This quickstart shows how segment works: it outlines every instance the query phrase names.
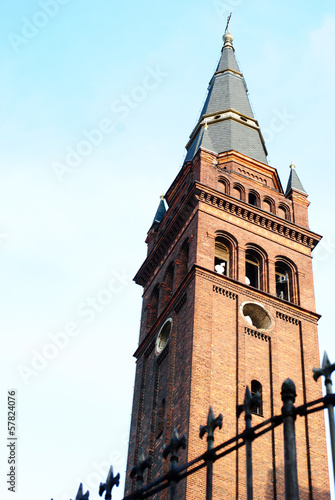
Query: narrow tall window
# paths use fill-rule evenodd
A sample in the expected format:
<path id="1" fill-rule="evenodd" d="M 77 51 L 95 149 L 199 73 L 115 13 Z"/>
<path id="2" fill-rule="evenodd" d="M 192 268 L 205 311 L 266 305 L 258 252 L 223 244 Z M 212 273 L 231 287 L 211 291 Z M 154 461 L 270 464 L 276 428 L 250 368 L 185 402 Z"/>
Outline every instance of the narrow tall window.
<path id="1" fill-rule="evenodd" d="M 159 290 L 157 286 L 156 286 L 150 297 L 148 305 L 147 320 L 147 329 L 150 329 L 156 320 L 158 315 Z"/>
<path id="2" fill-rule="evenodd" d="M 251 383 L 251 395 L 254 396 L 257 392 L 259 396 L 259 404 L 255 405 L 251 411 L 253 413 L 257 415 L 263 416 L 263 409 L 262 390 L 262 386 L 260 382 L 256 380 L 252 380 Z"/>
<path id="3" fill-rule="evenodd" d="M 258 255 L 254 251 L 248 250 L 246 253 L 246 259 L 245 266 L 246 270 L 245 279 L 245 283 L 255 288 L 260 288 L 260 259 Z"/>
<path id="4" fill-rule="evenodd" d="M 262 204 L 262 208 L 267 211 L 271 213 L 275 213 L 275 205 L 273 201 L 271 199 L 267 198 L 263 200 Z"/>
<path id="5" fill-rule="evenodd" d="M 177 287 L 180 285 L 184 278 L 187 274 L 188 269 L 189 251 L 189 245 L 186 243 L 184 243 L 180 250 L 176 264 L 178 265 L 177 269 L 177 273 L 176 286 Z"/>
<path id="6" fill-rule="evenodd" d="M 280 205 L 278 208 L 278 216 L 287 220 L 290 220 L 290 216 L 288 207 L 284 206 L 285 205 Z"/>
<path id="7" fill-rule="evenodd" d="M 166 407 L 165 397 L 161 402 L 158 410 L 157 421 L 157 425 L 156 438 L 160 437 L 163 432 L 164 428 L 165 412 L 165 405 Z"/>
<path id="8" fill-rule="evenodd" d="M 229 194 L 229 184 L 228 180 L 223 177 L 219 177 L 218 182 L 219 180 L 219 189 L 224 193 Z"/>
<path id="9" fill-rule="evenodd" d="M 174 269 L 173 264 L 170 264 L 165 274 L 164 279 L 162 284 L 161 303 L 161 310 L 166 306 L 172 295 L 173 291 L 173 285 Z"/>
<path id="10" fill-rule="evenodd" d="M 229 254 L 230 256 L 229 248 L 226 242 L 221 238 L 217 238 L 215 241 L 215 253 L 214 268 L 217 273 L 222 275 L 229 276 Z"/>
<path id="11" fill-rule="evenodd" d="M 248 199 L 248 203 L 252 205 L 256 206 L 258 205 L 257 201 L 257 197 L 255 193 L 251 192 L 249 192 Z"/>
<path id="12" fill-rule="evenodd" d="M 233 190 L 233 196 L 238 199 L 243 200 L 243 192 L 242 188 L 238 185 L 234 185 Z"/>
<path id="13" fill-rule="evenodd" d="M 291 292 L 290 290 L 291 286 L 290 279 L 290 275 L 289 271 L 285 265 L 281 263 L 277 264 L 275 268 L 276 291 L 276 296 L 281 299 L 289 301 L 291 300 Z"/>

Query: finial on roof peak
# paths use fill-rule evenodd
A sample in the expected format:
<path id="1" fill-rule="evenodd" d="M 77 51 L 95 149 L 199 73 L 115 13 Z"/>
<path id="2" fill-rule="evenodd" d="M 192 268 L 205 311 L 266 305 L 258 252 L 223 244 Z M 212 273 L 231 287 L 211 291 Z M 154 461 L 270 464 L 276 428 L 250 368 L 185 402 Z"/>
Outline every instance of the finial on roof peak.
<path id="1" fill-rule="evenodd" d="M 224 47 L 229 47 L 233 48 L 233 43 L 232 45 L 233 40 L 233 36 L 229 33 L 228 32 L 223 35 Z"/>
<path id="2" fill-rule="evenodd" d="M 228 32 L 229 24 L 232 14 L 232 12 L 231 12 L 227 19 L 227 22 L 224 34 L 226 34 Z"/>
<path id="3" fill-rule="evenodd" d="M 295 166 L 291 160 L 290 169 L 295 169 Z"/>
<path id="4" fill-rule="evenodd" d="M 164 195 L 162 195 L 164 194 L 160 195 L 160 199 L 163 200 L 164 200 Z"/>
<path id="5" fill-rule="evenodd" d="M 222 38 L 223 38 L 224 43 L 224 47 L 231 47 L 233 48 L 232 42 L 233 40 L 233 36 L 228 32 L 229 24 L 232 14 L 231 12 L 227 19 L 227 22 L 224 34 Z"/>

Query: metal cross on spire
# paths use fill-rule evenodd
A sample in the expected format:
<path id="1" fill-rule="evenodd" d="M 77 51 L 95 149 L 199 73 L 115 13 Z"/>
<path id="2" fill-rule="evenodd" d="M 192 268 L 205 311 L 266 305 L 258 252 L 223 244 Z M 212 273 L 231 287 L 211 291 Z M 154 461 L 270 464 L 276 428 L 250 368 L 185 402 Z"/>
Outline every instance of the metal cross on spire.
<path id="1" fill-rule="evenodd" d="M 231 12 L 227 19 L 227 22 L 224 34 L 226 34 L 228 31 L 229 24 L 232 14 L 232 12 Z"/>

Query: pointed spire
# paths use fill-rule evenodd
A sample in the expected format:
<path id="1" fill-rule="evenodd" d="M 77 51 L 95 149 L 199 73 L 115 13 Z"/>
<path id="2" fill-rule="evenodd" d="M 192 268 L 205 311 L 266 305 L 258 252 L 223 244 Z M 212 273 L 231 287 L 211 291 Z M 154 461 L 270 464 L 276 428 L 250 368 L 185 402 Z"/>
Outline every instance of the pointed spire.
<path id="1" fill-rule="evenodd" d="M 200 147 L 216 153 L 234 150 L 267 164 L 267 153 L 262 135 L 257 122 L 254 117 L 248 97 L 246 83 L 236 61 L 232 35 L 226 31 L 223 37 L 224 44 L 222 50 L 221 57 L 216 70 L 209 84 L 208 93 L 198 122 L 185 149 L 188 150 L 185 161 L 191 161 Z M 206 128 L 207 134 L 202 131 Z"/>
<path id="2" fill-rule="evenodd" d="M 307 194 L 297 174 L 295 169 L 295 165 L 291 162 L 290 169 L 290 174 L 285 194 L 286 197 L 292 189 L 297 190 L 303 193 Z"/>
<path id="3" fill-rule="evenodd" d="M 164 200 L 164 196 L 162 195 L 160 198 L 160 202 L 153 221 L 153 224 L 157 223 L 160 224 L 166 212 L 166 209 Z"/>

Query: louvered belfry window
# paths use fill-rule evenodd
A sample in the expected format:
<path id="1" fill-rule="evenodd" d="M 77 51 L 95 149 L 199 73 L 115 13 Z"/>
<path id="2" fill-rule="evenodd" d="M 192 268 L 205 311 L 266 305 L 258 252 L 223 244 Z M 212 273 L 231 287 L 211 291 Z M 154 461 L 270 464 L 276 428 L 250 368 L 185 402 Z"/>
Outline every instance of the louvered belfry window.
<path id="1" fill-rule="evenodd" d="M 289 301 L 291 300 L 291 292 L 290 290 L 291 286 L 290 279 L 290 275 L 289 271 L 284 264 L 280 263 L 281 264 L 276 264 L 275 272 L 276 288 L 276 296 L 281 299 Z"/>
<path id="2" fill-rule="evenodd" d="M 246 279 L 245 277 L 246 284 L 258 289 L 260 288 L 260 258 L 254 251 L 250 250 L 246 252 Z"/>
<path id="3" fill-rule="evenodd" d="M 229 276 L 229 269 L 230 253 L 229 248 L 222 238 L 217 238 L 215 242 L 215 251 L 214 268 L 216 272 L 222 275 Z"/>

